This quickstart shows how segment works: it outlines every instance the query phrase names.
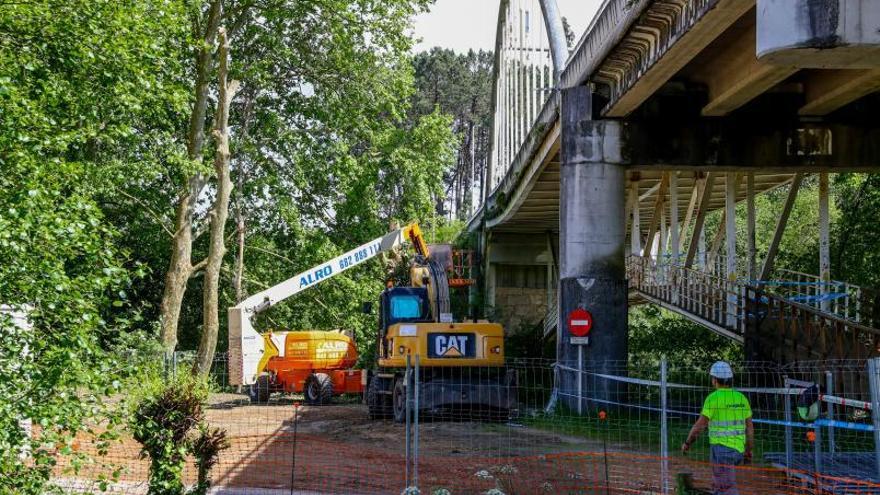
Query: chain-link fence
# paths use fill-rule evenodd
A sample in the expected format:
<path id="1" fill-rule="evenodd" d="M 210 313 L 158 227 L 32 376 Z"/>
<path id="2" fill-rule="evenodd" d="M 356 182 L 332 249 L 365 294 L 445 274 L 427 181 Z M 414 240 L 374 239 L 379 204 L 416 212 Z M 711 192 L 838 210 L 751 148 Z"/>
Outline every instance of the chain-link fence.
<path id="1" fill-rule="evenodd" d="M 252 404 L 247 395 L 228 388 L 212 395 L 207 417 L 209 424 L 226 429 L 231 443 L 211 473 L 215 493 L 269 494 L 296 493 L 356 494 L 399 493 L 409 486 L 411 493 L 443 494 L 710 493 L 718 474 L 709 457 L 713 424 L 682 454 L 681 447 L 715 389 L 707 371 L 665 362 L 636 366 L 613 362 L 577 364 L 532 360 L 510 361 L 504 368 L 423 367 L 413 355 L 409 369 L 383 370 L 383 377 L 395 383 L 386 399 L 388 419 L 372 418 L 360 395 L 335 396 L 328 405 L 306 405 L 300 395 L 273 393 L 266 404 Z M 873 362 L 823 362 L 779 366 L 763 363 L 734 364 L 733 386 L 749 401 L 754 429 L 751 462 L 735 466 L 733 470 L 740 494 L 880 494 L 880 430 L 878 368 Z M 70 490 L 100 492 L 102 478 L 118 478 L 104 487 L 111 493 L 146 493 L 148 460 L 141 458 L 138 444 L 126 436 L 104 447 L 84 436 L 76 448 L 92 460 L 71 473 L 70 461 L 61 457 L 56 482 Z M 197 470 L 191 461 L 183 472 L 187 483 L 194 483 Z M 179 358 L 178 373 L 188 365 Z"/>
<path id="2" fill-rule="evenodd" d="M 191 373 L 196 359 L 196 351 L 178 351 L 162 357 L 164 360 L 164 368 L 166 377 L 171 377 L 179 373 Z M 215 354 L 209 374 L 214 386 L 220 391 L 231 391 L 234 387 L 229 384 L 228 354 L 224 352 Z"/>

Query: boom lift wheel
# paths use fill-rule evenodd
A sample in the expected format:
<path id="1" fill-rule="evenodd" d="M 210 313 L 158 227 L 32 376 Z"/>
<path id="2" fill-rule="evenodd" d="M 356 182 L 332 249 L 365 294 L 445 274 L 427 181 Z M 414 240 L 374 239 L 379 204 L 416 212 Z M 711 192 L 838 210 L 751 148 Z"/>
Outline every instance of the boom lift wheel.
<path id="1" fill-rule="evenodd" d="M 304 386 L 304 394 L 306 403 L 310 405 L 321 405 L 330 403 L 333 393 L 333 385 L 331 377 L 324 373 L 312 373 L 306 380 Z"/>
<path id="2" fill-rule="evenodd" d="M 264 404 L 268 403 L 270 394 L 270 376 L 267 374 L 262 374 L 258 376 L 255 384 L 251 385 L 251 401 L 260 404 Z"/>

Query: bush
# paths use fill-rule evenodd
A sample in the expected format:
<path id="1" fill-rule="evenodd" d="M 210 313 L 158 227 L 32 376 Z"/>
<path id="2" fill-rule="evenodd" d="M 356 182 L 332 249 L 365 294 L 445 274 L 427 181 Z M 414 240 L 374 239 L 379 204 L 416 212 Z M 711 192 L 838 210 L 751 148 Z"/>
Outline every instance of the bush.
<path id="1" fill-rule="evenodd" d="M 143 397 L 133 402 L 134 409 L 130 418 L 129 425 L 134 437 L 142 446 L 142 455 L 150 458 L 149 495 L 181 495 L 186 493 L 182 476 L 187 456 L 194 455 L 198 470 L 198 484 L 188 493 L 195 494 L 205 494 L 210 486 L 209 471 L 216 463 L 220 452 L 229 446 L 225 431 L 207 426 L 204 416 L 204 408 L 210 389 L 208 381 L 186 374 L 180 374 L 167 383 L 156 382 L 146 387 Z"/>

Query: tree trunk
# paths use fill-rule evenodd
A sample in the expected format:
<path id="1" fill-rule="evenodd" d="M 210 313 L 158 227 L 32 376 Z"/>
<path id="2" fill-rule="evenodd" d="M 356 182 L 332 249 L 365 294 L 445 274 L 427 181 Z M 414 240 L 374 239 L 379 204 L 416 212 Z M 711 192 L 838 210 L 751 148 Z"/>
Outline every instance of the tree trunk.
<path id="1" fill-rule="evenodd" d="M 470 218 L 474 211 L 473 190 L 474 185 L 476 148 L 475 137 L 475 125 L 472 120 L 469 124 L 469 147 L 467 177 L 465 192 L 466 190 L 465 206 L 465 217 L 462 219 L 466 220 Z"/>
<path id="2" fill-rule="evenodd" d="M 187 196 L 180 199 L 177 209 L 174 235 L 172 239 L 172 248 L 170 265 L 166 273 L 160 309 L 161 335 L 161 342 L 166 353 L 173 353 L 177 344 L 177 327 L 186 286 L 187 282 L 193 271 L 191 260 L 192 243 L 190 199 L 192 188 L 189 188 Z"/>
<path id="3" fill-rule="evenodd" d="M 238 82 L 234 80 L 227 82 L 229 65 L 229 46 L 224 27 L 218 30 L 220 42 L 219 59 L 219 94 L 213 135 L 216 142 L 216 148 L 214 164 L 217 186 L 217 193 L 211 212 L 210 239 L 203 280 L 203 328 L 193 372 L 199 374 L 208 374 L 214 357 L 219 330 L 219 282 L 223 259 L 226 251 L 225 242 L 225 225 L 227 221 L 232 185 L 230 177 L 230 160 L 228 122 L 230 104 L 238 88 Z"/>
<path id="4" fill-rule="evenodd" d="M 237 246 L 236 258 L 235 262 L 233 278 L 233 287 L 235 295 L 235 302 L 238 303 L 244 299 L 243 274 L 245 238 L 245 222 L 243 213 L 240 204 L 236 210 L 236 224 Z"/>
<path id="5" fill-rule="evenodd" d="M 188 179 L 185 192 L 179 197 L 176 212 L 175 230 L 171 244 L 171 259 L 166 273 L 160 310 L 160 338 L 166 354 L 174 352 L 177 344 L 178 324 L 182 303 L 188 280 L 196 270 L 191 259 L 193 238 L 192 225 L 195 203 L 205 185 L 205 178 L 200 174 L 196 174 Z M 191 114 L 187 136 L 187 145 L 188 159 L 196 161 L 200 161 L 204 142 L 204 130 L 208 93 L 208 80 L 213 63 L 212 53 L 222 12 L 222 0 L 214 0 L 209 7 L 203 45 L 196 56 L 196 67 L 195 100 Z"/>
<path id="6" fill-rule="evenodd" d="M 243 195 L 246 171 L 245 166 L 246 161 L 243 157 L 239 157 L 240 166 L 238 167 L 235 203 L 237 248 L 232 281 L 235 297 L 235 302 L 238 303 L 244 300 L 246 292 L 243 276 L 245 243 L 245 235 L 246 231 Z M 249 126 L 256 98 L 256 91 L 246 97 L 242 118 L 240 142 L 247 143 L 249 135 Z"/>

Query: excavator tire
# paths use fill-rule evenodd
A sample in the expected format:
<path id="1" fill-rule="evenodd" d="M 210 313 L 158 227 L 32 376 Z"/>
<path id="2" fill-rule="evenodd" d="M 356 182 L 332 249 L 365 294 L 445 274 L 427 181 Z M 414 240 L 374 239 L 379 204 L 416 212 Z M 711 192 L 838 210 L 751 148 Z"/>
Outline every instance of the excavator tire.
<path id="1" fill-rule="evenodd" d="M 257 377 L 256 383 L 252 387 L 252 395 L 251 400 L 259 404 L 264 404 L 268 403 L 270 395 L 270 376 L 265 374 L 264 374 Z"/>
<path id="2" fill-rule="evenodd" d="M 333 385 L 332 380 L 329 375 L 322 373 L 312 373 L 306 380 L 304 386 L 304 392 L 305 400 L 308 405 L 320 405 L 329 404 L 333 395 Z"/>
<path id="3" fill-rule="evenodd" d="M 399 377 L 395 380 L 394 385 L 392 398 L 393 406 L 393 413 L 394 421 L 398 423 L 404 423 L 406 419 L 406 390 L 403 377 Z"/>
<path id="4" fill-rule="evenodd" d="M 376 376 L 372 376 L 369 382 L 366 393 L 366 399 L 368 407 L 369 418 L 372 420 L 384 419 L 388 419 L 392 417 L 392 407 L 391 398 L 384 389 L 386 379 L 381 378 Z"/>

